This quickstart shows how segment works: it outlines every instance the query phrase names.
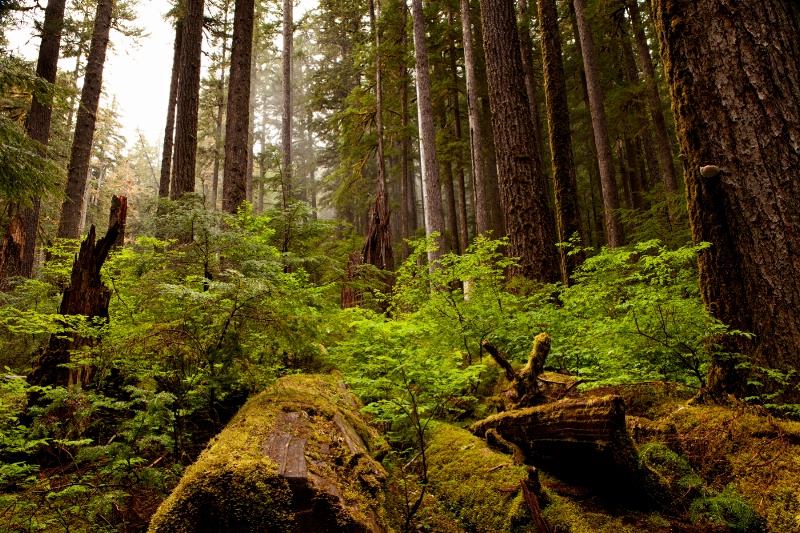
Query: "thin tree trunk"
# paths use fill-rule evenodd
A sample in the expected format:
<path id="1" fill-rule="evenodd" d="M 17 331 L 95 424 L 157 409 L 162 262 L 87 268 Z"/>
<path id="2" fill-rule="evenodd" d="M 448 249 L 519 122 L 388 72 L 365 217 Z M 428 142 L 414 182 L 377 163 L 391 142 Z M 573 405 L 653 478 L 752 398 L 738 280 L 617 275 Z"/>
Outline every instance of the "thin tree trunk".
<path id="1" fill-rule="evenodd" d="M 637 0 L 628 0 L 628 10 L 633 24 L 635 41 L 647 89 L 649 108 L 655 131 L 660 167 L 663 173 L 662 178 L 668 192 L 675 192 L 678 187 L 670 138 L 662 108 L 653 64 L 643 27 L 639 10 Z"/>
<path id="2" fill-rule="evenodd" d="M 540 173 L 545 176 L 544 151 L 544 145 L 542 131 L 542 123 L 536 99 L 537 87 L 537 83 L 534 64 L 533 49 L 533 43 L 530 33 L 530 18 L 528 12 L 527 0 L 518 0 L 518 7 L 519 33 L 521 55 L 525 79 L 525 85 L 529 106 L 534 128 L 534 132 L 535 146 L 539 152 L 540 168 Z"/>
<path id="3" fill-rule="evenodd" d="M 227 53 L 228 17 L 228 11 L 229 3 L 225 0 L 223 14 L 222 50 L 219 68 L 219 79 L 217 85 L 217 105 L 214 156 L 212 182 L 211 207 L 212 211 L 216 211 L 218 205 L 219 179 L 221 160 L 223 153 L 223 118 L 226 109 L 225 100 L 225 65 Z"/>
<path id="4" fill-rule="evenodd" d="M 235 7 L 233 37 L 232 41 L 226 128 L 225 159 L 223 182 L 223 211 L 234 214 L 247 197 L 247 177 L 249 156 L 250 104 L 253 31 L 255 0 L 236 0 Z"/>
<path id="5" fill-rule="evenodd" d="M 375 118 L 377 141 L 376 158 L 377 168 L 375 205 L 371 208 L 369 228 L 362 251 L 364 263 L 373 265 L 382 270 L 394 270 L 394 262 L 387 189 L 383 139 L 383 124 L 381 44 L 380 31 L 377 27 L 376 22 L 375 3 L 370 0 L 369 5 L 370 28 L 375 37 L 376 63 L 376 113 Z M 380 4 L 378 4 L 378 16 L 380 16 Z"/>
<path id="6" fill-rule="evenodd" d="M 283 40 L 282 63 L 282 82 L 283 108 L 281 138 L 282 142 L 281 177 L 281 208 L 285 210 L 292 200 L 292 176 L 293 172 L 292 163 L 292 89 L 291 85 L 292 77 L 293 29 L 293 0 L 283 0 Z"/>
<path id="7" fill-rule="evenodd" d="M 186 11 L 184 23 L 181 58 L 181 68 L 176 115 L 176 129 L 172 183 L 170 194 L 172 200 L 179 200 L 184 194 L 194 192 L 195 187 L 199 94 L 202 45 L 202 36 L 204 0 L 185 0 Z"/>
<path id="8" fill-rule="evenodd" d="M 402 132 L 400 141 L 401 145 L 401 222 L 400 220 L 402 241 L 402 260 L 405 261 L 409 254 L 408 244 L 405 239 L 412 237 L 416 231 L 416 204 L 414 196 L 414 181 L 409 168 L 410 152 L 409 130 L 408 126 L 409 118 L 408 70 L 404 62 L 401 62 L 399 77 L 402 85 L 401 94 L 401 118 Z M 406 27 L 408 11 L 405 3 L 403 3 L 403 29 L 401 41 L 402 53 L 405 58 L 408 48 L 408 39 Z"/>
<path id="9" fill-rule="evenodd" d="M 698 253 L 701 293 L 710 313 L 734 329 L 756 333 L 752 343 L 739 336 L 728 340 L 729 347 L 751 356 L 753 364 L 795 373 L 800 364 L 800 181 L 800 39 L 800 29 L 795 11 L 786 0 L 753 0 L 745 9 L 735 0 L 654 0 L 653 13 L 670 92 L 684 164 L 688 208 L 694 241 L 712 243 Z M 708 384 L 719 392 L 731 391 L 730 385 L 743 385 L 745 381 L 710 375 Z M 721 362 L 723 371 L 737 372 L 735 359 Z M 795 404 L 798 395 L 793 385 L 781 385 Z"/>
<path id="10" fill-rule="evenodd" d="M 458 241 L 458 228 L 456 202 L 452 161 L 451 157 L 447 157 L 441 162 L 441 167 L 443 198 L 445 213 L 446 238 L 447 250 L 458 254 L 460 253 Z M 440 129 L 443 133 L 447 131 L 447 112 L 446 107 L 439 107 Z M 448 138 L 444 140 L 445 144 L 450 140 Z"/>
<path id="11" fill-rule="evenodd" d="M 523 69 L 515 14 L 512 1 L 480 0 L 481 9 L 492 121 L 498 161 L 498 173 L 501 197 L 510 244 L 510 255 L 519 258 L 519 273 L 527 278 L 547 282 L 555 282 L 561 279 L 558 251 L 555 245 L 555 227 L 547 205 L 547 186 L 538 161 L 539 155 L 534 143 L 533 126 L 526 95 Z"/>
<path id="12" fill-rule="evenodd" d="M 452 11 L 448 9 L 447 13 L 449 32 L 449 57 L 451 80 L 450 94 L 453 116 L 453 133 L 459 147 L 455 152 L 456 172 L 456 190 L 458 210 L 458 239 L 460 251 L 465 252 L 468 246 L 469 240 L 465 184 L 465 174 L 463 158 L 461 148 L 461 118 L 459 102 L 458 77 L 456 62 L 456 49 L 453 34 L 454 17 Z"/>
<path id="13" fill-rule="evenodd" d="M 438 161 L 436 152 L 434 120 L 430 89 L 429 71 L 422 4 L 422 0 L 412 0 L 412 13 L 416 67 L 417 103 L 419 119 L 421 162 L 423 185 L 423 197 L 426 235 L 439 234 L 436 240 L 438 249 L 428 251 L 428 258 L 431 263 L 440 259 L 445 250 L 444 235 L 444 225 Z"/>
<path id="14" fill-rule="evenodd" d="M 114 4 L 114 0 L 99 0 L 96 11 L 93 34 L 85 72 L 80 105 L 78 112 L 70 159 L 65 199 L 62 205 L 57 236 L 63 238 L 77 239 L 79 235 L 79 228 L 81 217 L 81 207 L 87 184 L 87 174 L 91 153 L 91 148 L 95 130 L 97 112 L 102 88 L 102 79 Z"/>
<path id="15" fill-rule="evenodd" d="M 590 25 L 586 15 L 586 0 L 573 0 L 583 55 L 584 70 L 586 75 L 591 116 L 597 150 L 602 189 L 606 228 L 610 248 L 615 248 L 624 244 L 625 240 L 623 228 L 618 215 L 615 211 L 620 208 L 619 197 L 615 177 L 613 154 L 606 121 L 605 108 L 600 80 L 596 51 Z"/>
<path id="16" fill-rule="evenodd" d="M 258 49 L 253 50 L 250 68 L 250 89 L 248 109 L 248 155 L 246 177 L 247 201 L 252 204 L 254 200 L 254 181 L 255 147 L 255 122 L 256 100 L 256 88 L 258 84 L 257 70 L 257 55 Z"/>
<path id="17" fill-rule="evenodd" d="M 162 157 L 159 186 L 159 198 L 169 198 L 171 168 L 173 151 L 175 122 L 175 113 L 177 101 L 179 83 L 180 63 L 180 56 L 182 47 L 183 27 L 183 18 L 178 18 L 176 22 L 173 60 L 168 102 L 168 108 L 162 152 Z"/>
<path id="18" fill-rule="evenodd" d="M 475 202 L 475 215 L 477 235 L 485 235 L 490 228 L 485 188 L 483 146 L 478 104 L 477 83 L 476 79 L 470 16 L 469 0 L 461 0 L 462 35 L 465 60 L 465 76 L 467 96 L 472 173 Z"/>
<path id="19" fill-rule="evenodd" d="M 568 102 L 568 96 L 562 54 L 561 33 L 559 28 L 557 6 L 555 0 L 539 0 L 538 6 L 539 20 L 542 42 L 542 56 L 552 162 L 558 236 L 560 242 L 567 242 L 576 232 L 583 241 L 577 192 L 577 180 L 575 170 Z M 584 261 L 584 253 L 567 254 L 567 249 L 560 249 L 562 273 L 562 281 L 567 285 L 572 272 Z"/>
<path id="20" fill-rule="evenodd" d="M 6 279 L 15 276 L 32 277 L 36 238 L 38 227 L 41 199 L 34 196 L 29 207 L 17 206 L 3 241 L 0 251 L 0 288 L 6 288 Z M 45 12 L 45 16 L 42 26 L 42 38 L 40 46 L 36 72 L 37 77 L 55 85 L 66 0 L 49 0 Z M 45 145 L 49 142 L 52 111 L 52 101 L 43 95 L 34 95 L 26 121 L 27 136 Z"/>

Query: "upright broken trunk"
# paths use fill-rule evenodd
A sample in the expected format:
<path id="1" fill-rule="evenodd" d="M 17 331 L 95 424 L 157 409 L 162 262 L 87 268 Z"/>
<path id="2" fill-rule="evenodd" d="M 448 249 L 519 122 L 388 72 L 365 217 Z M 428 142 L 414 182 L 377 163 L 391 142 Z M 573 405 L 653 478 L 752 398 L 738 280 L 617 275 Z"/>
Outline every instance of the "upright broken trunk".
<path id="1" fill-rule="evenodd" d="M 104 323 L 108 318 L 108 308 L 112 291 L 102 283 L 100 271 L 110 251 L 123 240 L 127 211 L 127 199 L 123 196 L 115 196 L 112 200 L 111 222 L 105 236 L 95 242 L 95 227 L 92 225 L 87 238 L 83 241 L 73 266 L 69 286 L 64 290 L 59 314 L 69 316 L 81 316 L 98 324 Z M 72 358 L 74 352 L 93 343 L 93 339 L 74 334 L 63 336 L 53 334 L 48 345 L 34 366 L 28 380 L 31 384 L 44 386 L 49 385 L 59 386 L 86 385 L 92 378 L 92 366 L 87 364 L 73 364 Z"/>
<path id="2" fill-rule="evenodd" d="M 214 533 L 222 531 L 234 531 L 242 533 L 276 531 L 299 533 L 330 531 L 361 533 L 382 533 L 386 531 L 381 510 L 383 495 L 384 469 L 368 455 L 376 436 L 362 420 L 356 400 L 331 376 L 298 375 L 280 379 L 272 388 L 250 400 L 186 472 L 179 484 L 152 518 L 149 533 Z"/>

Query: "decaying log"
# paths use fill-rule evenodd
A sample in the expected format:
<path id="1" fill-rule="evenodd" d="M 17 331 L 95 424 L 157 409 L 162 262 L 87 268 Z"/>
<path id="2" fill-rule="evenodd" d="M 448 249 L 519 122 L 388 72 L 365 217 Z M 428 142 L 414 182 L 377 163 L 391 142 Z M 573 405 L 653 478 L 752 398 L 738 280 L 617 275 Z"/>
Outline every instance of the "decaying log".
<path id="1" fill-rule="evenodd" d="M 120 242 L 120 236 L 124 237 L 127 212 L 127 200 L 125 196 L 114 196 L 112 200 L 111 218 L 108 229 L 104 237 L 96 241 L 96 231 L 93 224 L 88 235 L 81 245 L 72 268 L 70 283 L 64 290 L 59 311 L 61 315 L 81 315 L 100 324 L 108 319 L 108 309 L 111 297 L 111 290 L 102 283 L 100 271 L 112 248 Z M 94 340 L 74 334 L 69 336 L 52 335 L 48 345 L 39 357 L 30 374 L 28 382 L 37 385 L 54 385 L 67 386 L 75 384 L 86 385 L 92 378 L 92 365 L 80 365 L 70 368 L 64 367 L 71 362 L 71 353 L 91 344 Z"/>
<path id="2" fill-rule="evenodd" d="M 525 454 L 534 464 L 573 471 L 584 470 L 583 474 L 605 476 L 611 475 L 615 481 L 631 484 L 636 482 L 637 458 L 633 442 L 627 430 L 623 399 L 617 396 L 606 396 L 599 398 L 561 401 L 533 407 L 499 413 L 474 424 L 469 428 L 475 435 L 484 436 L 491 430 L 520 447 Z"/>
<path id="3" fill-rule="evenodd" d="M 543 371 L 545 363 L 551 347 L 551 339 L 545 332 L 536 336 L 526 366 L 518 373 L 503 354 L 487 340 L 483 340 L 483 346 L 492 357 L 504 371 L 506 378 L 512 383 L 506 398 L 506 409 L 518 409 L 542 403 L 545 399 L 539 387 L 538 378 Z"/>
<path id="4" fill-rule="evenodd" d="M 215 437 L 154 516 L 150 525 L 149 533 L 207 533 L 223 531 L 249 532 L 280 531 L 304 533 L 333 531 L 367 533 L 382 533 L 386 531 L 381 511 L 386 473 L 369 454 L 375 434 L 364 422 L 357 409 L 357 402 L 333 376 L 296 375 L 280 379 L 267 391 L 249 401 L 221 433 Z"/>

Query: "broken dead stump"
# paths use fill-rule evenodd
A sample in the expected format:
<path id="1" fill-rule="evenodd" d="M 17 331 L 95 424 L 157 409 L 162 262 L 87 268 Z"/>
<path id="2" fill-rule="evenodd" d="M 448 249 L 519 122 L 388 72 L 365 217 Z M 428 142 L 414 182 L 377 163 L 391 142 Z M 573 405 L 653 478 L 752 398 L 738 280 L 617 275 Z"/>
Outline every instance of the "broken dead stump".
<path id="1" fill-rule="evenodd" d="M 64 289 L 59 311 L 60 315 L 82 316 L 98 325 L 107 321 L 111 290 L 102 283 L 101 270 L 112 249 L 121 244 L 124 237 L 127 213 L 127 200 L 125 196 L 113 196 L 109 226 L 105 236 L 96 241 L 96 226 L 92 225 L 86 238 L 81 244 L 72 268 L 69 286 Z M 92 380 L 92 365 L 69 365 L 72 361 L 72 354 L 83 347 L 91 345 L 95 339 L 74 334 L 67 335 L 52 335 L 49 342 L 32 369 L 28 382 L 35 385 L 57 385 L 62 386 L 85 385 Z"/>
<path id="2" fill-rule="evenodd" d="M 614 395 L 598 398 L 567 400 L 496 414 L 474 424 L 469 428 L 474 434 L 482 437 L 495 432 L 504 439 L 520 447 L 531 463 L 554 472 L 612 484 L 628 492 L 639 483 L 636 449 L 627 429 L 623 399 Z"/>
<path id="3" fill-rule="evenodd" d="M 540 390 L 539 377 L 543 372 L 544 366 L 551 347 L 551 339 L 545 332 L 536 336 L 526 365 L 522 370 L 516 371 L 506 357 L 491 342 L 484 340 L 482 344 L 485 349 L 503 370 L 506 378 L 511 384 L 506 394 L 505 403 L 505 409 L 518 409 L 543 403 L 546 399 Z"/>
<path id="4" fill-rule="evenodd" d="M 155 514 L 149 528 L 149 533 L 276 532 L 317 533 L 329 532 L 384 533 L 383 486 L 386 475 L 382 467 L 368 454 L 375 435 L 359 415 L 357 401 L 331 376 L 296 375 L 280 379 L 268 390 L 250 400 L 189 468 L 176 488 Z"/>

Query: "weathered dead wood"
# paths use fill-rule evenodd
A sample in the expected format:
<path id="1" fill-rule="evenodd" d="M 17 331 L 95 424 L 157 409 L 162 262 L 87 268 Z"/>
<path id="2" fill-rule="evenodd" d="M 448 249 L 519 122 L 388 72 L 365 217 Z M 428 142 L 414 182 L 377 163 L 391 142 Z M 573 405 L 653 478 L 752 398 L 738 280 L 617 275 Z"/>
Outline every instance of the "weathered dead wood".
<path id="1" fill-rule="evenodd" d="M 539 387 L 538 378 L 543 371 L 546 360 L 550 350 L 551 339 L 545 332 L 536 336 L 527 364 L 521 371 L 517 372 L 503 354 L 487 340 L 483 340 L 483 346 L 492 357 L 504 371 L 506 378 L 512 383 L 506 395 L 506 409 L 518 409 L 542 403 L 545 399 Z"/>
<path id="2" fill-rule="evenodd" d="M 96 240 L 95 228 L 92 224 L 88 235 L 81 245 L 73 265 L 69 286 L 64 289 L 59 313 L 63 315 L 81 315 L 100 324 L 108 319 L 108 308 L 111 297 L 111 290 L 102 283 L 100 272 L 111 250 L 123 239 L 127 213 L 127 200 L 125 196 L 114 196 L 112 200 L 111 217 L 108 230 L 103 238 Z M 93 343 L 93 339 L 73 334 L 68 336 L 52 335 L 48 345 L 34 366 L 28 380 L 30 384 L 68 386 L 73 384 L 86 385 L 92 378 L 92 365 L 85 365 L 66 367 L 71 361 L 71 353 Z"/>
<path id="3" fill-rule="evenodd" d="M 349 255 L 341 290 L 341 308 L 345 309 L 359 306 L 363 300 L 363 294 L 356 285 L 360 276 L 360 268 L 363 263 L 362 255 L 360 251 L 355 251 Z"/>
<path id="4" fill-rule="evenodd" d="M 538 465 L 569 466 L 571 470 L 586 467 L 596 471 L 601 470 L 605 474 L 612 472 L 620 474 L 625 481 L 632 481 L 636 471 L 636 451 L 627 430 L 623 399 L 617 396 L 607 396 L 600 398 L 566 400 L 497 414 L 475 423 L 469 428 L 475 435 L 483 436 L 495 432 L 508 441 L 520 447 L 527 457 Z"/>
<path id="5" fill-rule="evenodd" d="M 386 474 L 380 465 L 368 454 L 375 435 L 361 419 L 356 400 L 331 376 L 303 376 L 284 377 L 267 391 L 249 401 L 187 471 L 180 483 L 154 516 L 150 526 L 150 533 L 208 533 L 222 531 L 252 532 L 281 531 L 296 533 L 335 531 L 355 533 L 385 533 L 381 509 Z"/>

